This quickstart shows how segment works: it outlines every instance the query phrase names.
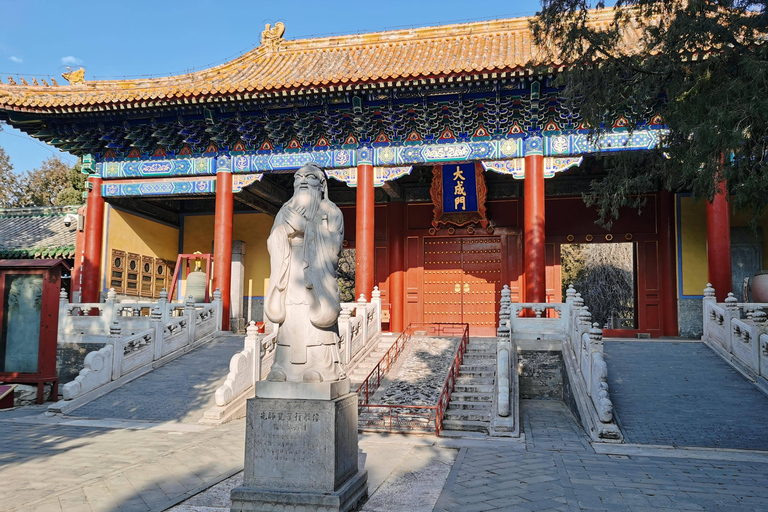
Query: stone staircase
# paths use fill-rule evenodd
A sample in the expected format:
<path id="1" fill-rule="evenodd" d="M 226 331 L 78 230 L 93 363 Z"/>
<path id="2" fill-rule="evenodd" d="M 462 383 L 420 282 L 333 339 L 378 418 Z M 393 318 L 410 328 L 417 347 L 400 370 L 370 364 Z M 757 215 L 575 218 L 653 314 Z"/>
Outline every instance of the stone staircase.
<path id="1" fill-rule="evenodd" d="M 491 417 L 496 374 L 496 338 L 470 338 L 461 368 L 447 409 L 443 419 L 443 435 L 451 435 L 453 431 L 489 432 Z"/>
<path id="2" fill-rule="evenodd" d="M 351 381 L 351 390 L 354 391 L 362 384 L 368 375 L 385 354 L 390 347 L 397 341 L 397 336 L 380 336 L 376 344 L 358 363 L 353 365 L 351 369 L 348 369 L 348 375 Z"/>

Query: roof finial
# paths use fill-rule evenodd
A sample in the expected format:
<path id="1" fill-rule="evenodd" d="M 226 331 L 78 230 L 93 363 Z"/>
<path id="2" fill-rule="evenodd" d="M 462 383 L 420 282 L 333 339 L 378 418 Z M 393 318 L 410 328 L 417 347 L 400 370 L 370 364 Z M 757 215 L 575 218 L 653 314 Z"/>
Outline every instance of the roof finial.
<path id="1" fill-rule="evenodd" d="M 69 67 L 66 68 L 70 71 L 67 73 L 62 73 L 62 77 L 68 81 L 70 85 L 85 85 L 84 75 L 85 69 L 81 68 L 75 71 L 74 71 Z"/>
<path id="2" fill-rule="evenodd" d="M 276 51 L 283 40 L 283 35 L 285 31 L 285 25 L 281 22 L 276 22 L 273 29 L 270 24 L 265 24 L 265 29 L 262 33 L 261 46 L 265 47 L 268 51 Z"/>

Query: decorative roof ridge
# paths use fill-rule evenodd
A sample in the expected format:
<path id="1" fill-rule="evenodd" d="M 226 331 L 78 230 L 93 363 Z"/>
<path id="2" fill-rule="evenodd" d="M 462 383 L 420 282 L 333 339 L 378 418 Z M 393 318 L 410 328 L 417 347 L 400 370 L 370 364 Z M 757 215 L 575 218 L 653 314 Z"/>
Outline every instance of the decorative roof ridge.
<path id="1" fill-rule="evenodd" d="M 226 76 L 227 72 L 246 62 L 250 62 L 271 53 L 324 51 L 339 48 L 360 46 L 364 47 L 385 44 L 395 44 L 431 40 L 443 38 L 452 40 L 489 33 L 505 31 L 529 31 L 529 22 L 534 16 L 509 18 L 390 30 L 289 40 L 280 40 L 279 48 L 271 48 L 264 43 L 227 62 L 205 69 L 182 74 L 133 79 L 111 80 L 87 80 L 84 84 L 51 86 L 0 83 L 0 96 L 4 90 L 11 92 L 21 92 L 28 91 L 38 93 L 86 92 L 116 86 L 122 89 L 134 89 L 153 88 L 167 84 L 179 85 L 183 83 L 193 84 L 214 79 L 219 75 Z M 591 10 L 590 15 L 596 23 L 613 20 L 613 8 L 600 9 Z"/>
<path id="2" fill-rule="evenodd" d="M 5 208 L 0 208 L 0 218 L 36 217 L 45 217 L 60 216 L 70 214 L 75 214 L 82 205 L 67 205 L 65 206 L 35 207 Z"/>

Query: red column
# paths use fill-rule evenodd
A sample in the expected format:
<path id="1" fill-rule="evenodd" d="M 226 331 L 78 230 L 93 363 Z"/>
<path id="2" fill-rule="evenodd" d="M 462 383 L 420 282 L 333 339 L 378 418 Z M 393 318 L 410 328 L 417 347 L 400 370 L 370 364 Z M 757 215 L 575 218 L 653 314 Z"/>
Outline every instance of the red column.
<path id="1" fill-rule="evenodd" d="M 675 253 L 675 213 L 674 194 L 668 191 L 661 191 L 658 196 L 660 207 L 661 246 L 662 298 L 662 332 L 664 336 L 677 336 L 679 333 L 678 329 L 676 268 L 677 264 Z"/>
<path id="2" fill-rule="evenodd" d="M 89 303 L 99 302 L 102 242 L 103 238 L 104 202 L 102 195 L 102 178 L 91 175 L 88 179 L 90 187 L 88 194 L 85 227 L 85 244 L 82 269 L 82 302 Z"/>
<path id="3" fill-rule="evenodd" d="M 404 328 L 404 237 L 405 203 L 401 201 L 390 202 L 387 209 L 388 234 L 390 269 L 390 283 L 389 298 L 391 306 L 390 313 L 390 332 L 403 332 Z"/>
<path id="4" fill-rule="evenodd" d="M 231 263 L 232 255 L 233 198 L 232 187 L 232 172 L 219 170 L 216 176 L 216 191 L 215 214 L 213 288 L 220 288 L 223 311 L 222 318 L 222 330 L 229 330 L 230 318 Z"/>
<path id="5" fill-rule="evenodd" d="M 716 299 L 719 303 L 724 301 L 728 293 L 732 291 L 730 239 L 730 215 L 727 197 L 727 184 L 723 181 L 717 184 L 715 196 L 712 201 L 706 204 L 708 278 L 716 293 Z"/>
<path id="6" fill-rule="evenodd" d="M 356 298 L 359 298 L 361 294 L 365 296 L 366 300 L 370 300 L 374 284 L 374 188 L 373 184 L 374 170 L 373 166 L 368 164 L 358 164 L 357 169 L 357 193 L 356 216 L 356 281 L 355 290 Z"/>
<path id="7" fill-rule="evenodd" d="M 527 155 L 525 159 L 524 204 L 524 256 L 525 288 L 525 302 L 537 302 L 542 303 L 546 301 L 546 292 L 545 275 L 546 271 L 545 254 L 545 203 L 543 155 Z"/>

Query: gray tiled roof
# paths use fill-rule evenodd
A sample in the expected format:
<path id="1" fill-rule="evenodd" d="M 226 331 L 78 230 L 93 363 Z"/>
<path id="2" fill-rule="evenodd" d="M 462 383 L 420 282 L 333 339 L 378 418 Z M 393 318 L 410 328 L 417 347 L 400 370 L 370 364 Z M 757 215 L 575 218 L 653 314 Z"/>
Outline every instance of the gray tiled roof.
<path id="1" fill-rule="evenodd" d="M 65 217 L 69 214 L 77 215 L 78 206 L 65 206 L 63 207 L 43 207 L 0 209 L 0 258 L 52 258 L 73 259 L 75 255 L 75 245 L 77 229 L 77 220 L 72 221 L 69 227 L 65 226 Z"/>

